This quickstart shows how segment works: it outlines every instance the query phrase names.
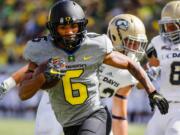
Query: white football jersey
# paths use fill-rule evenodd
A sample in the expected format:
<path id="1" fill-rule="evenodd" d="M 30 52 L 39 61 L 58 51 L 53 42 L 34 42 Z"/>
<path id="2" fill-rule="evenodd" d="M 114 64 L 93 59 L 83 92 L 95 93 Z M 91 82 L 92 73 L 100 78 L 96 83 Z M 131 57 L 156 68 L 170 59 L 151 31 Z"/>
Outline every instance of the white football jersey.
<path id="1" fill-rule="evenodd" d="M 159 59 L 160 63 L 161 72 L 160 85 L 160 92 L 169 100 L 176 101 L 180 101 L 180 44 L 173 45 L 173 44 L 163 40 L 160 36 L 156 36 L 158 37 L 153 38 L 150 44 L 150 47 L 154 47 L 156 51 L 158 59 Z"/>
<path id="2" fill-rule="evenodd" d="M 129 85 L 135 85 L 137 82 L 137 80 L 130 74 L 128 70 L 124 69 L 120 69 L 104 64 L 102 64 L 101 68 L 100 66 L 99 78 L 100 84 L 99 88 L 100 92 L 100 97 L 103 98 L 111 97 L 115 94 L 118 89 Z"/>

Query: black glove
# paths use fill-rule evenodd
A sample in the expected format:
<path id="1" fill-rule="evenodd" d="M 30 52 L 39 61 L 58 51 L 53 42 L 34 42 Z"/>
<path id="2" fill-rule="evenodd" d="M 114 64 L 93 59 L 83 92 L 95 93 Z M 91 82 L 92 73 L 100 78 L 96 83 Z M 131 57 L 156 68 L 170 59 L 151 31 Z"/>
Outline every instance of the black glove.
<path id="1" fill-rule="evenodd" d="M 161 114 L 165 114 L 168 113 L 169 105 L 167 100 L 161 95 L 156 91 L 153 92 L 149 94 L 149 97 L 151 109 L 153 112 L 155 108 L 155 104 L 156 105 L 161 113 Z"/>
<path id="2" fill-rule="evenodd" d="M 62 77 L 63 76 L 65 75 L 66 69 L 66 65 L 64 60 L 59 58 L 50 58 L 48 61 L 46 68 L 44 72 L 45 77 L 47 82 L 49 82 L 55 80 L 60 80 Z"/>

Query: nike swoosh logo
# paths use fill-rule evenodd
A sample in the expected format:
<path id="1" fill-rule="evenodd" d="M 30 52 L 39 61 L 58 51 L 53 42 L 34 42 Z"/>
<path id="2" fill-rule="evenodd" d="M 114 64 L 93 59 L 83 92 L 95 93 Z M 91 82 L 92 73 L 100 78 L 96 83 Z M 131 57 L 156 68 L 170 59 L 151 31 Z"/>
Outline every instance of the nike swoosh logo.
<path id="1" fill-rule="evenodd" d="M 91 56 L 84 56 L 83 59 L 85 61 L 89 60 L 93 57 Z"/>
<path id="2" fill-rule="evenodd" d="M 53 69 L 51 69 L 50 72 L 52 74 L 59 74 L 61 73 Z"/>

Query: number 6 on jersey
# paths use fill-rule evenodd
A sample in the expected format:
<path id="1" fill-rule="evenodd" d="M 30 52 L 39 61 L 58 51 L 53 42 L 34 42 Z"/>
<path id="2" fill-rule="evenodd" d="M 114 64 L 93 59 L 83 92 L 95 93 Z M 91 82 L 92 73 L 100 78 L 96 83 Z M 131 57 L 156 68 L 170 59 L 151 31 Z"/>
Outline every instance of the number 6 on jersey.
<path id="1" fill-rule="evenodd" d="M 83 71 L 82 69 L 77 69 L 79 70 L 74 70 L 66 71 L 66 75 L 62 77 L 63 84 L 65 97 L 66 101 L 73 105 L 81 104 L 85 102 L 88 97 L 87 86 L 79 82 L 71 82 L 71 79 L 74 79 L 80 77 L 82 75 Z M 75 94 L 72 93 L 77 93 Z"/>

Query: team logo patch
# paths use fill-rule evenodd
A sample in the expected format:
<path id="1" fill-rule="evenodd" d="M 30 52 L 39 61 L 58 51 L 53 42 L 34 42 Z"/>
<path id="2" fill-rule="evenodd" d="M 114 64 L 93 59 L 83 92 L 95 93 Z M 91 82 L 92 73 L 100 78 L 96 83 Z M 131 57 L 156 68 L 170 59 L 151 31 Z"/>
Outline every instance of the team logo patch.
<path id="1" fill-rule="evenodd" d="M 171 47 L 169 46 L 162 46 L 161 49 L 164 50 L 171 50 Z"/>
<path id="2" fill-rule="evenodd" d="M 107 72 L 106 75 L 112 77 L 113 77 L 113 73 L 111 72 Z"/>
<path id="3" fill-rule="evenodd" d="M 115 24 L 118 28 L 123 30 L 126 31 L 127 30 L 129 26 L 129 22 L 123 19 L 120 19 L 116 20 Z"/>
<path id="4" fill-rule="evenodd" d="M 70 62 L 74 62 L 75 60 L 75 56 L 73 55 L 69 55 L 68 58 L 69 63 Z"/>
<path id="5" fill-rule="evenodd" d="M 171 46 L 167 46 L 165 45 L 160 48 L 163 50 L 168 50 L 179 51 L 180 49 L 180 48 L 176 47 L 178 48 L 171 48 Z"/>
<path id="6" fill-rule="evenodd" d="M 83 59 L 85 61 L 91 60 L 92 58 L 92 56 L 84 56 Z"/>
<path id="7" fill-rule="evenodd" d="M 65 17 L 65 23 L 66 21 L 69 25 L 71 18 L 72 17 Z"/>

